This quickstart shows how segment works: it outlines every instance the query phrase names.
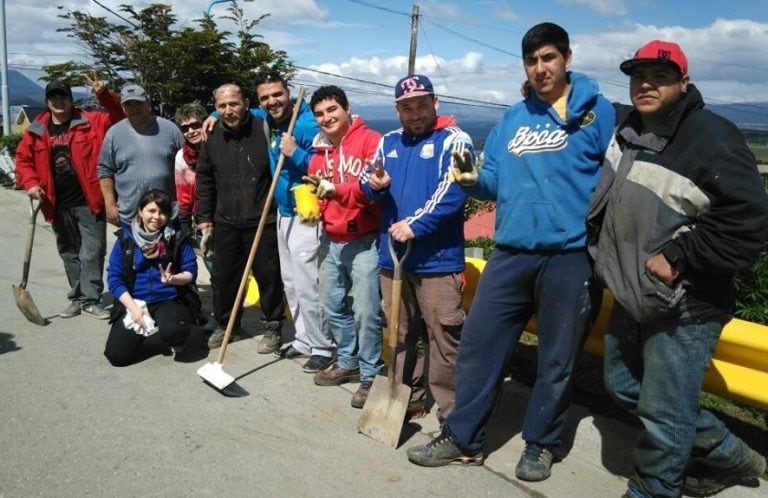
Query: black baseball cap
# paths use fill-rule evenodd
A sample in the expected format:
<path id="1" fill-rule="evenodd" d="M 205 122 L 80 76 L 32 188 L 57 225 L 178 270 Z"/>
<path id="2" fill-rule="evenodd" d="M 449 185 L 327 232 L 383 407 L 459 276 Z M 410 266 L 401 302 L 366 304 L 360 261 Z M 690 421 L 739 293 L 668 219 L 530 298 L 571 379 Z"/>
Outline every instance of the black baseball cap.
<path id="1" fill-rule="evenodd" d="M 58 92 L 64 94 L 71 99 L 72 97 L 72 92 L 70 87 L 67 83 L 62 80 L 55 80 L 50 82 L 46 85 L 45 92 L 46 99 L 52 93 Z"/>

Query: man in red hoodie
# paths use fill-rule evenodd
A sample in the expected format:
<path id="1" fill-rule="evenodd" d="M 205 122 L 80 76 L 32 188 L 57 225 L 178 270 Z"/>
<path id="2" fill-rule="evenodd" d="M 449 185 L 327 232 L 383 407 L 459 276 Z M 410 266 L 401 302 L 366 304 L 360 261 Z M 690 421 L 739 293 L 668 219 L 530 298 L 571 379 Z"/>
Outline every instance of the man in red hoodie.
<path id="1" fill-rule="evenodd" d="M 43 203 L 41 208 L 46 220 L 52 224 L 59 254 L 63 261 L 70 288 L 68 295 L 70 304 L 58 315 L 62 318 L 70 318 L 84 313 L 99 319 L 109 319 L 109 312 L 100 305 L 103 288 L 103 270 L 106 247 L 106 225 L 103 199 L 97 175 L 99 151 L 108 127 L 125 117 L 117 95 L 111 91 L 94 75 L 89 81 L 98 101 L 108 112 L 83 111 L 74 106 L 71 88 L 66 82 L 60 80 L 50 81 L 45 90 L 47 111 L 40 114 L 26 131 L 17 149 L 16 166 L 18 181 L 29 197 Z"/>
<path id="2" fill-rule="evenodd" d="M 374 157 L 381 135 L 367 127 L 361 118 L 351 114 L 347 97 L 343 90 L 335 86 L 322 86 L 314 92 L 309 105 L 321 130 L 312 142 L 315 152 L 309 164 L 307 181 L 314 185 L 316 193 L 320 198 L 324 229 L 319 253 L 320 265 L 319 293 L 322 307 L 329 321 L 332 333 L 337 344 L 337 362 L 331 369 L 318 371 L 313 379 L 318 386 L 331 386 L 360 380 L 360 385 L 350 401 L 353 407 L 362 409 L 374 378 L 381 368 L 381 315 L 378 273 L 378 255 L 376 243 L 380 222 L 380 208 L 365 197 L 360 188 L 359 179 L 367 162 Z"/>

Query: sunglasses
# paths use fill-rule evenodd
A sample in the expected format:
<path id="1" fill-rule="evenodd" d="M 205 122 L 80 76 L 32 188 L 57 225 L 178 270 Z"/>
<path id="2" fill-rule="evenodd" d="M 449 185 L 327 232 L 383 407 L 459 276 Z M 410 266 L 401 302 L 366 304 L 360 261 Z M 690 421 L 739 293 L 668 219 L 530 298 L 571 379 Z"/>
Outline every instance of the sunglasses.
<path id="1" fill-rule="evenodd" d="M 191 123 L 183 125 L 180 126 L 180 130 L 184 133 L 188 132 L 190 129 L 193 130 L 197 130 L 201 128 L 203 123 L 197 122 L 193 123 Z"/>

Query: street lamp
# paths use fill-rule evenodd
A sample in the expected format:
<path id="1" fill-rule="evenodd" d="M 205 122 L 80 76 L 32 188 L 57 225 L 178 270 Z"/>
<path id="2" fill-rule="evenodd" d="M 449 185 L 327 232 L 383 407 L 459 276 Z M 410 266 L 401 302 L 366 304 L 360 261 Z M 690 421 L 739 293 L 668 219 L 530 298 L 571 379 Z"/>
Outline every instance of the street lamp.
<path id="1" fill-rule="evenodd" d="M 212 1 L 211 1 L 207 8 L 207 16 L 211 17 L 210 16 L 212 7 L 216 4 L 230 2 L 234 2 L 237 0 L 214 0 Z M 243 1 L 247 2 L 251 2 L 254 0 L 243 0 Z"/>

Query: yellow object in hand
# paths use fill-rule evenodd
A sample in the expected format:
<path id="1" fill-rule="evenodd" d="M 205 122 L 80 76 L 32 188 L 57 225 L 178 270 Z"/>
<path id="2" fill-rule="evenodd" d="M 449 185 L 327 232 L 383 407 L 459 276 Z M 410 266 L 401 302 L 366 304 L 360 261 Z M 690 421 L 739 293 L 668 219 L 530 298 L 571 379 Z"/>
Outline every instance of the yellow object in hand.
<path id="1" fill-rule="evenodd" d="M 300 184 L 295 186 L 291 189 L 294 195 L 296 206 L 296 213 L 303 224 L 315 225 L 319 222 L 321 217 L 320 212 L 320 204 L 317 195 L 313 192 L 314 188 L 311 184 Z"/>

